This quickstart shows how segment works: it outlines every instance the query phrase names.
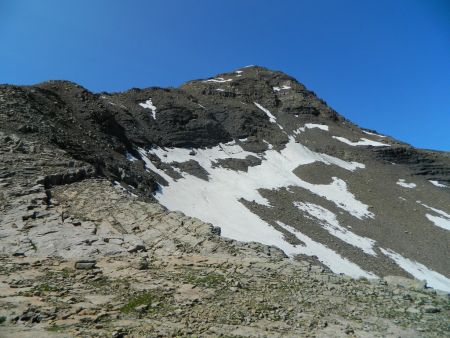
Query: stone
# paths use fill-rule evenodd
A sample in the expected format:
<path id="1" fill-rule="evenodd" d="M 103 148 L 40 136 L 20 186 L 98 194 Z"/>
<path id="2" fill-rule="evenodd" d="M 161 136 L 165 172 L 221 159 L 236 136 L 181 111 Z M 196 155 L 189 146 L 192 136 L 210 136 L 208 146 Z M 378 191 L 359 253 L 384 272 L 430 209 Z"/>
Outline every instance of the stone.
<path id="1" fill-rule="evenodd" d="M 138 306 L 135 308 L 135 311 L 140 312 L 144 312 L 148 309 L 148 305 L 147 304 L 143 304 Z"/>
<path id="2" fill-rule="evenodd" d="M 137 269 L 140 270 L 147 270 L 149 268 L 149 264 L 148 260 L 144 257 L 143 257 L 134 262 L 133 266 Z"/>
<path id="3" fill-rule="evenodd" d="M 431 305 L 427 305 L 423 307 L 423 311 L 424 313 L 428 313 L 431 314 L 440 312 L 442 310 L 439 308 Z"/>
<path id="4" fill-rule="evenodd" d="M 96 266 L 96 261 L 94 260 L 80 260 L 76 262 L 75 263 L 75 269 L 82 270 L 90 270 L 95 268 Z"/>

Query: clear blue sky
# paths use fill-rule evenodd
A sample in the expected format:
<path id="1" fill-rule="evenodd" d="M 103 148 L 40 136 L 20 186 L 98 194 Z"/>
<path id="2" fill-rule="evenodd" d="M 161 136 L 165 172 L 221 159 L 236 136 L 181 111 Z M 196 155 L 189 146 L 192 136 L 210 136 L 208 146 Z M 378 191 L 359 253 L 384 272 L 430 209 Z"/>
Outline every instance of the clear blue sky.
<path id="1" fill-rule="evenodd" d="M 450 151 L 450 0 L 354 0 L 308 0 L 156 0 L 152 1 L 76 0 L 0 0 L 0 83 L 31 84 L 50 79 L 66 79 L 74 81 L 93 91 L 120 91 L 132 87 L 177 86 L 188 80 L 207 77 L 250 64 L 256 64 L 288 73 L 313 90 L 339 112 L 361 126 L 378 130 L 419 147 L 438 149 Z"/>

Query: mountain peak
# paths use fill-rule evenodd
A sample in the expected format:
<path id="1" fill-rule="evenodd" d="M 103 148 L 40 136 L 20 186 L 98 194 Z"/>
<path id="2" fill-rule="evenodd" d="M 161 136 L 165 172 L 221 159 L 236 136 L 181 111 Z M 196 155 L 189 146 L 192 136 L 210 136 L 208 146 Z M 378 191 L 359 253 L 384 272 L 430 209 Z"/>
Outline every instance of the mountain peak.
<path id="1" fill-rule="evenodd" d="M 254 65 L 183 84 L 180 88 L 135 88 L 119 93 L 94 93 L 69 81 L 49 81 L 33 86 L 0 86 L 0 265 L 6 275 L 0 282 L 0 290 L 6 289 L 0 303 L 0 328 L 8 336 L 41 328 L 64 331 L 64 335 L 105 336 L 143 335 L 258 336 L 293 336 L 368 335 L 418 335 L 419 331 L 445 337 L 448 320 L 448 299 L 439 295 L 450 292 L 450 269 L 447 252 L 450 241 L 450 158 L 447 153 L 419 150 L 392 138 L 352 124 L 291 76 Z M 126 330 L 115 329 L 108 317 L 127 323 Z M 60 295 L 76 295 L 68 299 L 54 296 Z M 440 292 L 427 292 L 426 287 L 434 288 Z"/>

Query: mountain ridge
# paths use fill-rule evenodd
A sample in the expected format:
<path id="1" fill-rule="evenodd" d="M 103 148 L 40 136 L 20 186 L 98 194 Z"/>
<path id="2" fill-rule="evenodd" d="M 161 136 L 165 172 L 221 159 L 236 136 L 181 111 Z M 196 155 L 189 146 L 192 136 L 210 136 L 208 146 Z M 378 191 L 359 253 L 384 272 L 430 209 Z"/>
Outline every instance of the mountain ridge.
<path id="1" fill-rule="evenodd" d="M 275 271 L 294 269 L 296 274 L 303 274 L 301 266 L 307 262 L 311 279 L 326 280 L 322 292 L 327 293 L 328 281 L 336 277 L 345 286 L 343 274 L 362 279 L 354 282 L 359 293 L 366 288 L 364 280 L 393 281 L 425 295 L 427 302 L 439 302 L 425 286 L 450 293 L 450 267 L 447 263 L 450 244 L 450 158 L 448 153 L 414 148 L 391 137 L 361 128 L 346 119 L 296 80 L 283 73 L 252 66 L 204 79 L 189 81 L 177 88 L 135 88 L 119 93 L 93 93 L 69 81 L 50 81 L 31 86 L 0 85 L 0 151 L 3 161 L 0 171 L 0 253 L 12 272 L 20 262 L 85 266 L 118 282 L 113 265 L 127 265 L 126 260 L 156 260 L 156 270 L 170 280 L 162 267 L 171 264 L 174 255 L 195 261 L 194 266 L 208 276 L 215 263 L 207 268 L 193 258 L 226 260 L 237 269 L 258 274 L 258 282 L 263 283 L 265 265 L 274 263 Z M 261 271 L 239 267 L 239 261 L 251 257 L 261 264 Z M 405 321 L 410 328 L 416 315 L 426 310 L 413 308 Z M 387 292 L 377 289 L 377 299 L 387 300 L 389 292 L 405 292 L 402 288 Z M 447 318 L 448 308 L 440 304 L 437 313 Z M 358 307 L 370 296 L 363 291 L 364 297 L 355 301 Z M 101 262 L 105 268 L 96 271 L 92 262 Z M 75 278 L 78 269 L 70 270 L 67 278 Z M 130 279 L 135 267 L 124 267 Z M 138 277 L 140 283 L 150 278 L 144 273 Z M 422 317 L 432 326 L 435 318 Z M 13 280 L 5 279 L 4 284 L 15 285 Z M 291 295 L 284 292 L 278 302 Z M 33 311 L 25 308 L 24 318 Z"/>

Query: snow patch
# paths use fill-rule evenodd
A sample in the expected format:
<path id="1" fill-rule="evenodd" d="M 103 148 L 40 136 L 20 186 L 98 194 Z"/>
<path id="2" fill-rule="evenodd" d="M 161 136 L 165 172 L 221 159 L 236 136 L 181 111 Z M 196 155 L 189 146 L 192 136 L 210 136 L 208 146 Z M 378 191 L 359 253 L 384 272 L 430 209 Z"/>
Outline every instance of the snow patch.
<path id="1" fill-rule="evenodd" d="M 232 81 L 232 79 L 225 79 L 221 77 L 220 77 L 213 79 L 209 79 L 202 82 L 208 82 L 223 83 Z"/>
<path id="2" fill-rule="evenodd" d="M 394 260 L 401 268 L 409 273 L 419 280 L 427 280 L 427 285 L 436 289 L 441 290 L 446 292 L 450 292 L 450 279 L 439 273 L 429 269 L 425 266 L 417 262 L 404 257 L 390 249 L 386 249 L 380 248 L 381 251 L 387 256 Z"/>
<path id="3" fill-rule="evenodd" d="M 226 91 L 225 90 L 221 88 L 217 88 L 216 91 L 222 92 Z"/>
<path id="4" fill-rule="evenodd" d="M 351 245 L 359 248 L 369 255 L 376 256 L 376 254 L 373 248 L 375 241 L 369 238 L 360 236 L 348 230 L 340 225 L 335 214 L 327 209 L 321 206 L 312 203 L 294 202 L 295 206 L 306 213 L 308 218 L 316 220 L 332 235 Z"/>
<path id="5" fill-rule="evenodd" d="M 388 144 L 383 143 L 371 140 L 365 138 L 361 138 L 359 141 L 355 142 L 353 142 L 343 137 L 333 136 L 333 138 L 338 140 L 349 145 L 354 146 L 371 146 L 378 147 L 383 146 L 390 147 L 390 145 Z"/>
<path id="6" fill-rule="evenodd" d="M 359 219 L 368 218 L 373 218 L 374 214 L 368 210 L 368 206 L 357 200 L 353 194 L 347 190 L 347 185 L 345 181 L 336 177 L 332 177 L 333 182 L 329 185 L 325 184 L 313 184 L 303 181 L 297 183 L 297 186 L 304 188 L 317 195 L 327 199 L 336 204 L 336 206 L 348 212 L 355 217 Z"/>
<path id="7" fill-rule="evenodd" d="M 140 148 L 138 150 L 141 155 L 142 160 L 144 161 L 145 167 L 147 171 L 149 170 L 159 174 L 162 178 L 169 182 L 174 180 L 169 176 L 162 170 L 158 169 L 151 161 L 147 156 L 148 153 L 144 150 Z"/>
<path id="8" fill-rule="evenodd" d="M 273 145 L 268 142 L 269 141 L 263 140 L 264 143 L 267 144 L 268 148 L 268 150 L 272 150 L 273 149 Z"/>
<path id="9" fill-rule="evenodd" d="M 444 188 L 448 187 L 447 185 L 443 184 L 438 181 L 433 180 L 429 180 L 429 182 L 438 187 L 442 187 Z"/>
<path id="10" fill-rule="evenodd" d="M 255 105 L 266 114 L 269 118 L 270 122 L 275 123 L 277 123 L 276 118 L 269 110 L 265 108 L 261 105 L 255 102 L 254 103 Z"/>
<path id="11" fill-rule="evenodd" d="M 120 189 L 121 190 L 127 190 L 121 186 L 120 182 L 116 181 L 113 181 L 113 186 L 114 186 Z"/>
<path id="12" fill-rule="evenodd" d="M 132 154 L 127 151 L 125 154 L 128 161 L 133 162 L 138 160 L 137 158 L 132 155 Z"/>
<path id="13" fill-rule="evenodd" d="M 450 219 L 450 214 L 447 213 L 439 209 L 434 208 L 429 206 L 425 204 L 420 201 L 415 201 L 419 204 L 420 204 L 430 210 L 434 211 L 434 212 L 439 214 L 445 217 Z"/>
<path id="14" fill-rule="evenodd" d="M 291 87 L 286 85 L 281 86 L 283 87 L 279 87 L 277 86 L 273 87 L 273 91 L 276 92 L 278 92 L 282 90 L 286 90 L 291 89 Z"/>
<path id="15" fill-rule="evenodd" d="M 447 213 L 443 211 L 429 206 L 425 204 L 420 201 L 417 201 L 418 204 L 420 204 L 426 208 L 438 214 L 439 216 L 428 214 L 425 215 L 427 219 L 434 223 L 437 226 L 450 231 L 450 214 Z"/>
<path id="16" fill-rule="evenodd" d="M 350 171 L 354 171 L 357 169 L 364 169 L 365 165 L 361 163 L 355 162 L 348 162 L 332 156 L 327 154 L 317 153 L 315 153 L 320 155 L 317 159 L 317 160 L 326 164 L 333 164 Z"/>
<path id="17" fill-rule="evenodd" d="M 405 188 L 415 188 L 417 185 L 414 183 L 409 183 L 405 182 L 405 179 L 399 179 L 396 183 L 396 184 L 401 186 Z"/>
<path id="18" fill-rule="evenodd" d="M 348 162 L 329 155 L 314 152 L 296 141 L 291 135 L 285 148 L 279 151 L 271 149 L 259 154 L 245 151 L 234 141 L 209 148 L 188 149 L 184 148 L 154 148 L 147 151 L 138 148 L 147 169 L 159 174 L 169 185 L 161 186 L 155 197 L 161 204 L 172 210 L 179 210 L 190 216 L 196 217 L 221 227 L 223 236 L 246 242 L 256 241 L 268 245 L 275 245 L 289 254 L 305 252 L 286 242 L 283 235 L 269 224 L 245 207 L 241 200 L 251 201 L 271 208 L 270 202 L 260 194 L 259 189 L 276 189 L 294 187 L 301 187 L 332 202 L 339 208 L 358 218 L 374 217 L 366 205 L 357 199 L 347 188 L 346 182 L 334 176 L 332 184 L 312 184 L 302 180 L 292 172 L 299 166 L 315 162 L 321 162 L 329 165 L 333 164 L 350 171 L 365 167 L 358 162 Z M 182 178 L 175 180 L 153 164 L 150 157 L 158 157 L 163 163 L 184 162 L 194 159 L 208 172 L 208 182 L 185 172 L 181 172 Z M 213 166 L 218 159 L 245 159 L 248 155 L 257 156 L 261 159 L 261 165 L 249 167 L 247 172 L 239 171 Z M 346 272 L 354 276 L 365 273 L 362 269 L 355 273 L 356 265 L 350 265 L 354 268 Z M 337 265 L 332 267 L 337 271 L 342 271 Z M 339 229 L 334 231 L 344 233 Z M 356 241 L 357 237 L 351 237 Z"/>
<path id="19" fill-rule="evenodd" d="M 277 220 L 277 224 L 285 230 L 291 233 L 306 245 L 301 245 L 293 246 L 287 243 L 288 245 L 284 250 L 288 255 L 293 256 L 299 254 L 303 254 L 311 256 L 316 256 L 320 261 L 331 269 L 334 273 L 342 273 L 356 278 L 360 277 L 373 278 L 377 277 L 377 276 L 360 268 L 359 266 L 343 257 L 331 249 L 320 243 L 316 242 L 309 237 L 303 234 L 298 230 Z"/>
<path id="20" fill-rule="evenodd" d="M 151 98 L 150 98 L 144 103 L 140 103 L 138 104 L 144 108 L 150 109 L 152 112 L 152 116 L 156 121 L 156 110 L 157 110 L 156 106 L 153 105 Z"/>
<path id="21" fill-rule="evenodd" d="M 445 218 L 437 216 L 434 216 L 430 214 L 425 214 L 426 218 L 428 219 L 432 222 L 437 226 L 450 231 L 450 219 Z"/>
<path id="22" fill-rule="evenodd" d="M 363 133 L 370 135 L 371 135 L 379 137 L 385 138 L 386 136 L 370 132 L 366 131 L 363 130 Z"/>
<path id="23" fill-rule="evenodd" d="M 196 149 L 195 156 L 191 149 L 179 148 L 153 148 L 149 152 L 139 149 L 147 168 L 157 173 L 170 184 L 162 187 L 160 193 L 155 196 L 162 204 L 173 210 L 180 210 L 189 215 L 197 217 L 209 222 L 222 226 L 224 235 L 236 239 L 246 241 L 258 240 L 254 237 L 259 230 L 251 225 L 255 220 L 255 215 L 239 202 L 241 198 L 265 205 L 269 205 L 268 201 L 259 194 L 258 189 L 278 189 L 283 187 L 296 186 L 306 189 L 333 202 L 340 208 L 348 212 L 358 218 L 373 217 L 372 213 L 368 211 L 368 206 L 355 199 L 354 195 L 349 192 L 344 181 L 334 177 L 331 184 L 316 185 L 303 181 L 292 172 L 297 166 L 318 161 L 328 164 L 334 164 L 351 171 L 364 166 L 357 163 L 344 161 L 325 154 L 316 153 L 291 139 L 282 151 L 268 150 L 260 155 L 262 162 L 259 166 L 250 167 L 247 172 L 241 172 L 219 167 L 213 167 L 213 163 L 220 159 L 232 158 L 244 159 L 249 155 L 255 156 L 255 153 L 245 151 L 234 142 L 219 145 L 212 148 Z M 148 154 L 156 155 L 163 163 L 184 162 L 194 158 L 209 174 L 209 182 L 183 172 L 183 178 L 175 181 L 162 170 L 157 168 L 148 158 Z"/>
<path id="24" fill-rule="evenodd" d="M 279 124 L 277 122 L 276 118 L 269 110 L 265 108 L 261 105 L 255 102 L 253 103 L 268 116 L 271 123 L 275 123 L 282 131 L 283 129 L 283 127 Z"/>
<path id="25" fill-rule="evenodd" d="M 183 148 L 171 148 L 167 149 L 157 148 L 153 149 L 149 152 L 156 155 L 165 163 L 189 161 L 195 155 L 195 160 L 210 174 L 210 182 L 200 181 L 207 186 L 196 189 L 206 189 L 211 192 L 232 189 L 228 198 L 243 198 L 249 200 L 262 200 L 257 189 L 277 189 L 282 187 L 295 186 L 301 187 L 310 191 L 333 202 L 340 208 L 360 219 L 374 217 L 373 213 L 368 210 L 368 206 L 357 200 L 354 195 L 347 190 L 346 182 L 334 176 L 332 184 L 320 184 L 316 185 L 302 180 L 292 172 L 298 166 L 318 161 L 329 165 L 333 164 L 350 171 L 365 167 L 364 165 L 356 162 L 349 162 L 324 154 L 317 153 L 296 142 L 291 138 L 284 149 L 279 152 L 271 149 L 259 155 L 262 161 L 261 165 L 249 168 L 248 172 L 238 172 L 222 168 L 213 168 L 212 164 L 219 159 L 233 158 L 244 159 L 249 155 L 255 156 L 255 153 L 245 151 L 234 142 L 219 145 L 212 148 L 196 149 L 196 154 L 191 156 L 192 150 Z M 145 162 L 151 170 L 155 170 L 169 182 L 173 181 L 162 170 L 156 169 L 152 163 L 147 159 L 150 163 Z M 174 185 L 180 185 L 190 177 L 186 177 L 186 180 L 178 180 Z M 252 193 L 248 193 L 246 187 L 249 187 Z M 217 175 L 217 181 L 213 180 Z M 225 183 L 221 180 L 226 178 Z"/>
<path id="26" fill-rule="evenodd" d="M 329 126 L 320 124 L 308 123 L 302 127 L 297 130 L 304 132 L 307 129 L 313 129 L 315 128 L 320 129 L 325 131 L 329 131 Z"/>

